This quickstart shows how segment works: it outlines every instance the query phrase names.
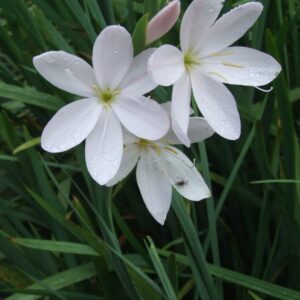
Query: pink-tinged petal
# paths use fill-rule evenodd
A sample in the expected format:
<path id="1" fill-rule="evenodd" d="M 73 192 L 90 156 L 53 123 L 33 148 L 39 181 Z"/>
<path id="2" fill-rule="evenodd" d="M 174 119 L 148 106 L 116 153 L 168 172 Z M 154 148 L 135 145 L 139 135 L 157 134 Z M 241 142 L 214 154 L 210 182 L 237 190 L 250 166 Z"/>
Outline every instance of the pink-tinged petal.
<path id="1" fill-rule="evenodd" d="M 33 63 L 38 72 L 48 81 L 55 86 L 63 90 L 71 93 L 77 95 L 85 97 L 94 97 L 93 85 L 97 84 L 93 69 L 89 64 L 80 58 L 76 56 L 70 54 L 63 51 L 49 51 L 33 58 Z"/>
<path id="2" fill-rule="evenodd" d="M 134 98 L 130 98 L 126 95 L 120 95 L 118 100 L 114 101 L 112 105 L 113 108 L 124 127 L 133 134 L 141 138 L 152 140 L 156 140 L 160 138 L 166 134 L 169 128 L 170 124 L 169 119 L 167 114 L 161 106 L 155 101 L 150 99 L 143 96 L 138 97 Z"/>
<path id="3" fill-rule="evenodd" d="M 190 104 L 191 98 L 191 83 L 189 74 L 184 74 L 179 81 L 174 84 L 172 93 L 171 112 L 171 118 L 172 128 L 176 136 L 178 137 L 182 144 L 186 145 L 188 148 L 190 145 L 190 140 L 187 135 L 188 126 L 189 122 Z"/>
<path id="4" fill-rule="evenodd" d="M 202 69 L 209 75 L 224 83 L 241 85 L 252 86 L 261 86 L 269 83 L 281 72 L 281 66 L 272 56 L 256 50 L 244 47 L 229 47 L 213 56 L 209 56 L 202 60 Z"/>
<path id="5" fill-rule="evenodd" d="M 151 75 L 148 71 L 148 62 L 149 58 L 154 52 L 156 48 L 152 48 L 144 51 L 137 55 L 133 60 L 129 70 L 124 79 L 121 83 L 120 87 L 123 93 L 132 96 L 140 96 L 145 94 L 153 90 L 157 85 L 153 80 Z"/>
<path id="6" fill-rule="evenodd" d="M 194 201 L 198 201 L 211 196 L 210 190 L 209 189 L 202 177 L 192 162 L 180 151 L 174 147 L 168 146 L 168 148 L 161 152 L 161 162 L 166 172 L 166 176 L 175 189 L 185 198 Z"/>
<path id="7" fill-rule="evenodd" d="M 166 217 L 170 207 L 171 201 L 172 188 L 170 183 L 166 180 L 165 175 L 161 169 L 159 156 L 150 150 L 143 152 L 137 166 L 136 176 L 139 189 L 141 193 L 143 199 L 148 210 L 155 220 L 162 225 L 164 224 Z"/>
<path id="8" fill-rule="evenodd" d="M 180 50 L 175 47 L 171 45 L 164 45 L 159 47 L 150 58 L 148 64 L 149 71 L 152 75 L 154 81 L 159 85 L 168 86 L 173 84 L 180 79 L 180 78 L 185 71 L 184 63 L 184 59 L 183 55 Z"/>
<path id="9" fill-rule="evenodd" d="M 235 100 L 231 93 L 223 84 L 208 77 L 200 72 L 199 69 L 194 69 L 191 75 L 192 81 L 192 88 L 195 99 L 202 114 L 212 128 L 214 130 L 223 137 L 230 140 L 235 140 L 239 138 L 241 130 L 241 123 Z"/>
<path id="10" fill-rule="evenodd" d="M 112 110 L 107 110 L 103 109 L 100 118 L 92 132 L 86 139 L 85 154 L 86 162 L 88 170 L 94 180 L 101 185 L 107 184 L 116 174 L 120 166 L 121 160 L 122 159 L 123 145 L 122 129 L 119 121 Z"/>
<path id="11" fill-rule="evenodd" d="M 138 146 L 134 144 L 129 144 L 124 146 L 122 159 L 120 167 L 117 173 L 106 185 L 107 186 L 112 186 L 116 184 L 122 180 L 129 175 L 129 174 L 134 168 L 140 156 L 141 151 L 139 146 Z"/>
<path id="12" fill-rule="evenodd" d="M 79 144 L 88 136 L 95 126 L 102 110 L 102 105 L 98 102 L 96 98 L 91 98 L 75 101 L 61 108 L 51 119 L 44 129 L 41 138 L 41 145 L 43 149 L 49 152 L 54 153 L 66 151 Z"/>
<path id="13" fill-rule="evenodd" d="M 146 32 L 146 44 L 149 44 L 158 39 L 164 35 L 173 27 L 177 20 L 179 16 L 180 12 L 180 2 L 179 0 L 176 0 L 172 1 L 155 15 L 150 21 L 148 24 Z"/>
<path id="14" fill-rule="evenodd" d="M 258 2 L 250 2 L 243 5 L 238 6 L 222 16 L 220 19 L 218 19 L 211 29 L 207 33 L 207 35 L 203 43 L 199 44 L 200 54 L 202 57 L 213 54 L 222 50 L 229 46 L 243 36 L 248 30 L 253 25 L 260 15 L 263 9 L 263 5 Z"/>
<path id="15" fill-rule="evenodd" d="M 97 80 L 99 85 L 102 90 L 108 89 L 113 90 L 118 87 L 118 86 L 128 71 L 130 67 L 133 57 L 133 48 L 131 36 L 126 29 L 120 26 L 113 25 L 105 28 L 96 39 L 93 49 L 93 64 Z"/>
<path id="16" fill-rule="evenodd" d="M 183 17 L 180 30 L 180 41 L 182 50 L 184 53 L 192 51 L 198 43 L 200 43 L 208 30 L 216 20 L 223 6 L 224 0 L 194 0 L 189 6 L 186 11 Z"/>

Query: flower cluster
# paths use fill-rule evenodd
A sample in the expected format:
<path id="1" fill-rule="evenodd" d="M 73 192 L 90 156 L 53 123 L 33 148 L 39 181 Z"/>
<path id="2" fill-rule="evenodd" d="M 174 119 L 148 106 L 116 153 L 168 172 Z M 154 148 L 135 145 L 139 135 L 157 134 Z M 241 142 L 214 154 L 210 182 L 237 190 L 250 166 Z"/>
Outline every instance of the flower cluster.
<path id="1" fill-rule="evenodd" d="M 195 166 L 174 144 L 183 144 L 189 147 L 191 143 L 203 141 L 215 132 L 227 139 L 237 139 L 240 135 L 241 123 L 234 97 L 224 84 L 237 84 L 257 87 L 267 84 L 273 80 L 281 70 L 280 65 L 270 56 L 259 51 L 243 47 L 229 46 L 240 38 L 252 26 L 259 16 L 263 7 L 259 2 L 250 2 L 235 8 L 216 20 L 223 6 L 223 0 L 194 0 L 187 9 L 182 20 L 180 30 L 180 40 L 181 50 L 171 45 L 163 45 L 157 49 L 149 48 L 134 57 L 133 43 L 130 34 L 122 26 L 108 26 L 100 34 L 94 44 L 92 58 L 93 67 L 80 58 L 62 51 L 49 51 L 33 58 L 33 63 L 38 72 L 48 81 L 59 88 L 83 98 L 65 106 L 58 111 L 44 128 L 41 139 L 42 148 L 51 153 L 63 152 L 72 148 L 85 140 L 85 157 L 88 170 L 95 181 L 101 185 L 112 186 L 127 176 L 137 164 L 136 173 L 137 183 L 148 210 L 159 223 L 163 224 L 170 206 L 172 186 L 187 199 L 197 201 L 211 196 L 209 189 Z M 146 34 L 146 43 L 150 44 L 170 30 L 178 18 L 180 10 L 180 0 L 175 0 L 170 3 L 149 22 Z M 172 101 L 162 105 L 145 95 L 157 87 L 157 85 L 169 86 L 173 84 Z M 203 117 L 190 117 L 191 110 L 190 105 L 192 93 Z"/>

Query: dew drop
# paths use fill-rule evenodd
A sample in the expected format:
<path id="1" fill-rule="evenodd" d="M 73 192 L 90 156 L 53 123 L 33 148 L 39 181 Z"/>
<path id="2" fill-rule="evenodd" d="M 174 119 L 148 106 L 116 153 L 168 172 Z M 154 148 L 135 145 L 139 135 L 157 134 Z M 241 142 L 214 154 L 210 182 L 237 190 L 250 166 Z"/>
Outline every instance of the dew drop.
<path id="1" fill-rule="evenodd" d="M 64 69 L 64 71 L 68 74 L 66 75 L 72 76 L 74 74 L 72 70 L 68 68 Z"/>
<path id="2" fill-rule="evenodd" d="M 114 54 L 118 54 L 119 53 L 118 49 L 114 49 L 113 52 Z"/>
<path id="3" fill-rule="evenodd" d="M 49 56 L 46 58 L 46 62 L 49 63 L 53 63 L 57 61 L 57 57 L 53 55 L 54 56 Z"/>
<path id="4" fill-rule="evenodd" d="M 249 76 L 251 78 L 255 77 L 255 75 L 252 71 L 251 73 L 250 71 Z"/>
<path id="5" fill-rule="evenodd" d="M 117 160 L 116 162 L 115 160 L 112 164 L 112 165 L 114 168 L 118 166 Z"/>

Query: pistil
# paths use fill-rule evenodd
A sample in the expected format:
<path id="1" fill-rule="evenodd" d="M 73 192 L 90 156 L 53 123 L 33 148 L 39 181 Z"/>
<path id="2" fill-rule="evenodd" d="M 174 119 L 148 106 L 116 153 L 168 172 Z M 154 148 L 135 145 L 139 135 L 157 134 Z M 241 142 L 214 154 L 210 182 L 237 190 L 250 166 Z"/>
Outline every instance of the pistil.
<path id="1" fill-rule="evenodd" d="M 95 85 L 94 87 L 93 85 L 93 89 L 96 95 L 101 103 L 105 104 L 105 106 L 108 106 L 111 102 L 115 100 L 116 96 L 121 92 L 118 89 L 112 90 L 109 89 L 103 90 L 102 91 L 100 87 Z"/>
<path id="2" fill-rule="evenodd" d="M 194 66 L 196 66 L 200 64 L 200 60 L 196 57 L 188 53 L 187 52 L 184 56 L 184 63 L 186 70 L 190 71 L 190 69 Z"/>

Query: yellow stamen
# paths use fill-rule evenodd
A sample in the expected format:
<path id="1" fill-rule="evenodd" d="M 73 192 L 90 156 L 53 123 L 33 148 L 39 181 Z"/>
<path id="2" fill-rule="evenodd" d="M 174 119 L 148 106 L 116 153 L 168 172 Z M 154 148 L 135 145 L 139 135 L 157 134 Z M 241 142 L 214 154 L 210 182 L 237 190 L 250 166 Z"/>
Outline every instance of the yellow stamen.
<path id="1" fill-rule="evenodd" d="M 228 51 L 230 50 L 226 51 L 214 53 L 208 56 L 218 56 L 216 57 L 221 56 L 228 56 L 234 54 L 234 52 L 232 51 Z"/>
<path id="2" fill-rule="evenodd" d="M 177 152 L 172 148 L 168 146 L 165 146 L 164 149 L 169 151 L 172 152 L 172 153 L 177 155 Z"/>
<path id="3" fill-rule="evenodd" d="M 147 148 L 151 148 L 156 151 L 156 152 L 159 156 L 161 153 L 161 149 L 159 145 L 154 142 L 144 139 L 140 139 L 136 144 L 140 146 L 142 148 L 140 149 L 146 150 Z"/>
<path id="4" fill-rule="evenodd" d="M 114 90 L 107 89 L 105 90 L 100 90 L 102 89 L 98 86 L 94 85 L 93 88 L 94 91 L 100 102 L 104 103 L 105 105 L 109 105 L 116 97 L 120 92 L 118 89 Z"/>
<path id="5" fill-rule="evenodd" d="M 237 68 L 244 68 L 244 66 L 236 64 L 226 62 L 222 62 L 223 65 L 225 66 Z"/>

